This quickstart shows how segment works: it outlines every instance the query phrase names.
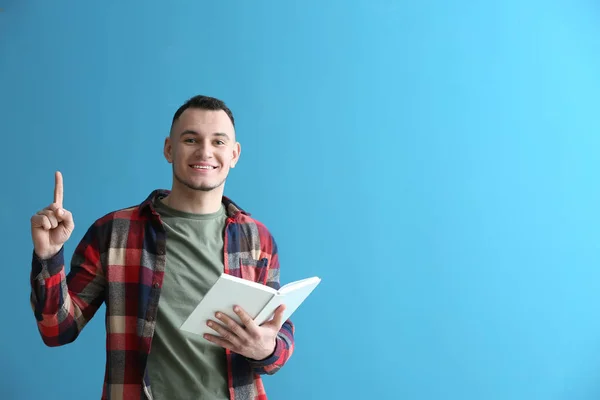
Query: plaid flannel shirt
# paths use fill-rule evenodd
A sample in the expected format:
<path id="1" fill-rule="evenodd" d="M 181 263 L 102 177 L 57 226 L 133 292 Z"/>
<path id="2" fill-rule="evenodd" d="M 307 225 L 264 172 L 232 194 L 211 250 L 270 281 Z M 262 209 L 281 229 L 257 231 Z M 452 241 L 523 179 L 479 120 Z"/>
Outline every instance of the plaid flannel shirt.
<path id="1" fill-rule="evenodd" d="M 146 368 L 148 356 L 151 347 L 166 261 L 166 233 L 159 216 L 153 207 L 153 202 L 157 195 L 167 195 L 169 191 L 156 189 L 139 205 L 107 214 L 91 225 L 77 246 L 72 258 L 70 272 L 66 275 L 64 261 L 64 248 L 52 258 L 42 261 L 33 253 L 31 279 L 31 304 L 43 342 L 49 346 L 61 346 L 74 341 L 102 304 L 106 304 L 105 320 L 107 333 L 106 352 L 107 362 L 101 399 L 109 400 L 152 399 L 151 388 Z M 277 246 L 274 239 L 265 226 L 226 197 L 222 198 L 228 214 L 224 236 L 224 272 L 278 289 L 280 273 Z M 294 350 L 294 325 L 288 319 L 278 334 L 275 352 L 266 360 L 256 361 L 226 350 L 229 393 L 231 400 L 267 400 L 261 375 L 274 374 L 287 362 Z"/>

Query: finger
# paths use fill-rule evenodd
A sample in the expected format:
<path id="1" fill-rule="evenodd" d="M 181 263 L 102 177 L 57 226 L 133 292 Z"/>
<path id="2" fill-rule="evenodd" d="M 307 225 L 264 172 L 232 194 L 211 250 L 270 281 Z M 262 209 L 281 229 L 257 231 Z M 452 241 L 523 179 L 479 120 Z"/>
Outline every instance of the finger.
<path id="1" fill-rule="evenodd" d="M 208 321 L 207 324 L 210 328 L 219 333 L 222 339 L 234 345 L 239 345 L 240 341 L 239 337 L 231 330 L 227 329 L 220 324 L 214 321 Z"/>
<path id="2" fill-rule="evenodd" d="M 38 215 L 42 215 L 46 217 L 49 221 L 51 225 L 52 230 L 53 229 L 57 227 L 59 222 L 53 210 L 45 209 L 38 212 Z"/>
<path id="3" fill-rule="evenodd" d="M 239 325 L 236 321 L 227 315 L 218 311 L 215 316 L 234 334 L 238 337 L 243 340 L 247 340 L 248 335 L 244 327 Z"/>
<path id="4" fill-rule="evenodd" d="M 253 333 L 253 334 L 258 332 L 258 327 L 257 325 L 249 314 L 241 307 L 236 305 L 235 307 L 234 305 L 234 312 L 239 316 L 242 323 L 246 328 L 249 332 Z"/>
<path id="5" fill-rule="evenodd" d="M 61 206 L 57 203 L 53 203 L 44 209 L 49 210 L 56 212 L 61 209 Z"/>
<path id="6" fill-rule="evenodd" d="M 37 214 L 33 216 L 32 216 L 31 220 L 32 226 L 37 228 L 40 227 L 44 229 L 45 230 L 50 230 L 51 228 L 51 224 L 48 218 L 44 215 L 41 215 Z"/>
<path id="7" fill-rule="evenodd" d="M 231 351 L 235 351 L 235 347 L 232 343 L 217 336 L 209 334 L 204 334 L 203 337 L 207 340 L 221 347 L 231 350 Z"/>
<path id="8" fill-rule="evenodd" d="M 55 174 L 55 180 L 54 199 L 54 203 L 58 204 L 60 208 L 61 206 L 62 208 L 63 200 L 63 180 L 62 175 L 58 170 Z"/>
<path id="9" fill-rule="evenodd" d="M 52 225 L 50 220 L 49 220 L 47 216 L 43 215 L 42 216 L 42 227 L 46 230 L 50 230 L 52 229 Z"/>

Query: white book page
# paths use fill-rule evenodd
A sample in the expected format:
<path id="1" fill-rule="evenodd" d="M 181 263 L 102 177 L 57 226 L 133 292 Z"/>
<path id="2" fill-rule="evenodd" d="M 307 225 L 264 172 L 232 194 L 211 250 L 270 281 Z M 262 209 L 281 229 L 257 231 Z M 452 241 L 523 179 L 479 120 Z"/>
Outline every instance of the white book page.
<path id="1" fill-rule="evenodd" d="M 316 277 L 312 277 L 286 285 L 280 288 L 280 290 L 277 295 L 272 298 L 269 303 L 265 306 L 263 311 L 255 318 L 255 322 L 260 325 L 272 319 L 275 311 L 281 304 L 285 304 L 286 308 L 283 317 L 284 321 L 288 319 L 320 283 L 320 278 Z"/>
<path id="2" fill-rule="evenodd" d="M 320 278 L 316 277 L 311 277 L 304 279 L 300 280 L 289 283 L 281 287 L 278 292 L 279 294 L 286 295 L 286 293 L 297 290 L 304 286 L 314 286 L 313 289 L 320 283 Z"/>
<path id="3" fill-rule="evenodd" d="M 274 289 L 258 283 L 223 274 L 209 290 L 205 296 L 183 324 L 180 329 L 187 332 L 199 335 L 207 333 L 219 336 L 218 333 L 206 325 L 208 319 L 219 322 L 214 315 L 218 311 L 222 312 L 241 324 L 240 318 L 233 311 L 234 305 L 239 305 L 254 319 L 277 292 Z"/>

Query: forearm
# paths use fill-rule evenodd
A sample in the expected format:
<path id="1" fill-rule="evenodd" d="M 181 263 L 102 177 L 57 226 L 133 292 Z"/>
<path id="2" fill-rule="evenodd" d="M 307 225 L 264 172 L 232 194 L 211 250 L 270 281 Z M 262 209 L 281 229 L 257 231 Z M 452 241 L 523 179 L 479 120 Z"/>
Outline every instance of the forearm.
<path id="1" fill-rule="evenodd" d="M 39 259 L 34 253 L 32 259 L 31 282 L 31 293 L 30 300 L 40 334 L 44 343 L 52 347 L 64 345 L 74 341 L 101 304 L 103 287 L 99 282 L 103 282 L 103 277 L 98 275 L 98 270 L 94 263 L 73 264 L 69 276 L 65 274 L 64 247 L 54 256 L 45 260 Z M 74 257 L 82 258 L 77 252 Z"/>
<path id="2" fill-rule="evenodd" d="M 55 256 L 41 261 L 34 252 L 32 257 L 31 284 L 31 293 L 30 300 L 41 336 L 45 344 L 49 346 L 59 346 L 72 342 L 79 333 L 74 318 L 76 306 L 70 296 L 66 282 L 66 277 L 64 265 L 64 247 Z"/>

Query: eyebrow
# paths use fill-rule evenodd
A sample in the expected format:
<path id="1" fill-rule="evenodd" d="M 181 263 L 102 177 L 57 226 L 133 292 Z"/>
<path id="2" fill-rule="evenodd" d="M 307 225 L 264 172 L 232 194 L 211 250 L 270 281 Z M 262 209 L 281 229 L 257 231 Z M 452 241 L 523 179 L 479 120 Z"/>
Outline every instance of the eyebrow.
<path id="1" fill-rule="evenodd" d="M 193 130 L 191 130 L 187 129 L 189 130 L 184 130 L 184 131 L 180 133 L 180 137 L 186 135 L 186 134 L 190 134 L 198 136 L 200 135 L 199 133 Z M 211 135 L 213 136 L 220 137 L 224 137 L 228 139 L 229 139 L 229 135 L 223 132 L 216 132 Z"/>

